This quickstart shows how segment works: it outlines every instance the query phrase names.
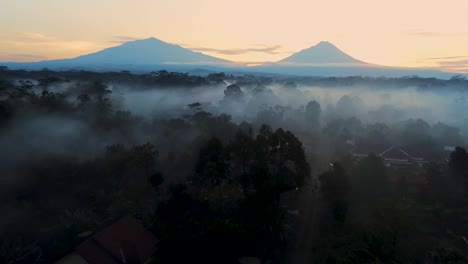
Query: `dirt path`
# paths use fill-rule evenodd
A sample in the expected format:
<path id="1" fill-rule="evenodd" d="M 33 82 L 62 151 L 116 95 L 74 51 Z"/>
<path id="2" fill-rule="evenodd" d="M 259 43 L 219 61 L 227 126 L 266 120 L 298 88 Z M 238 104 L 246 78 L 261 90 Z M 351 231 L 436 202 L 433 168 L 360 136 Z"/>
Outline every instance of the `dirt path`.
<path id="1" fill-rule="evenodd" d="M 295 211 L 296 215 L 290 215 L 290 226 L 288 243 L 290 244 L 283 263 L 292 264 L 313 264 L 314 256 L 313 248 L 317 245 L 319 236 L 319 195 L 320 197 L 319 188 L 318 175 L 320 171 L 323 171 L 323 168 L 316 167 L 312 168 L 311 177 L 307 185 L 296 193 L 293 199 L 289 200 L 286 205 L 290 211 Z M 316 156 L 315 149 L 305 143 L 303 146 L 307 156 L 312 157 Z M 316 159 L 316 164 L 318 163 Z"/>
<path id="2" fill-rule="evenodd" d="M 298 210 L 298 214 L 295 223 L 292 227 L 294 230 L 291 241 L 292 245 L 289 252 L 288 251 L 287 263 L 296 264 L 309 264 L 313 262 L 313 247 L 317 239 L 318 230 L 317 203 L 318 193 L 316 190 L 316 181 L 314 177 L 308 185 L 302 189 L 298 195 L 295 206 L 290 209 Z"/>

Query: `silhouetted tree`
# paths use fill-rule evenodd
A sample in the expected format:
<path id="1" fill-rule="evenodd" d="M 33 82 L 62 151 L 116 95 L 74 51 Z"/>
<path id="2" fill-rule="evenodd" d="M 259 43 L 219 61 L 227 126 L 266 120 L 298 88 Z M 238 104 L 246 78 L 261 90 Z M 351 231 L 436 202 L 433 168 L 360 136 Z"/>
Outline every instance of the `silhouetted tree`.
<path id="1" fill-rule="evenodd" d="M 234 138 L 227 147 L 229 152 L 231 156 L 231 161 L 234 166 L 240 167 L 241 174 L 242 178 L 246 176 L 249 168 L 253 160 L 254 150 L 254 141 L 251 135 L 246 134 L 243 130 L 239 130 L 236 134 Z"/>
<path id="2" fill-rule="evenodd" d="M 315 101 L 311 101 L 306 105 L 305 112 L 305 121 L 309 128 L 316 130 L 320 129 L 320 124 L 321 108 L 319 103 L 314 100 Z"/>
<path id="3" fill-rule="evenodd" d="M 229 172 L 229 168 L 228 157 L 227 157 L 222 144 L 218 139 L 213 137 L 206 144 L 201 147 L 199 154 L 199 158 L 195 168 L 196 178 L 201 184 L 208 184 L 212 186 L 218 185 L 227 177 Z"/>
<path id="4" fill-rule="evenodd" d="M 162 173 L 160 172 L 154 172 L 150 178 L 150 181 L 151 185 L 156 192 L 158 190 L 160 185 L 164 182 L 164 178 Z"/>
<path id="5" fill-rule="evenodd" d="M 373 153 L 371 153 L 365 158 L 359 161 L 359 162 L 353 176 L 353 191 L 358 195 L 366 198 L 367 199 L 372 199 L 369 201 L 376 201 L 385 196 L 389 184 L 387 174 L 386 168 L 384 164 L 382 159 L 378 157 Z"/>
<path id="6" fill-rule="evenodd" d="M 444 201 L 452 194 L 450 189 L 452 184 L 451 177 L 447 177 L 450 176 L 445 174 L 442 170 L 442 166 L 437 163 L 431 163 L 426 169 L 425 176 L 427 180 L 429 187 L 430 194 L 431 194 L 433 199 L 436 199 L 436 201 Z"/>
<path id="7" fill-rule="evenodd" d="M 352 96 L 344 95 L 337 101 L 336 106 L 336 110 L 341 116 L 346 117 L 357 117 L 361 115 L 363 113 L 365 105 L 361 98 L 360 98 L 356 96 Z"/>
<path id="8" fill-rule="evenodd" d="M 449 163 L 449 167 L 455 180 L 458 184 L 463 186 L 468 189 L 468 155 L 467 151 L 463 148 L 459 147 L 456 147 L 455 151 L 453 151 L 450 155 Z"/>
<path id="9" fill-rule="evenodd" d="M 310 173 L 310 167 L 306 160 L 304 151 L 302 148 L 302 143 L 291 132 L 280 129 L 273 132 L 270 126 L 262 125 L 256 139 L 256 152 L 255 157 L 257 164 L 261 164 L 268 167 L 272 176 L 272 180 L 279 184 L 277 187 L 282 186 L 283 191 L 289 189 L 302 187 Z"/>
<path id="10" fill-rule="evenodd" d="M 346 216 L 348 208 L 348 203 L 349 195 L 351 188 L 348 175 L 344 168 L 338 163 L 332 163 L 328 171 L 319 175 L 319 178 L 321 186 L 321 190 L 323 199 L 329 203 L 331 207 L 333 214 L 335 220 L 339 223 L 344 223 Z"/>
<path id="11" fill-rule="evenodd" d="M 228 86 L 224 92 L 225 97 L 223 98 L 226 100 L 236 101 L 240 101 L 243 99 L 244 95 L 244 94 L 239 86 L 235 84 L 232 84 Z"/>
<path id="12" fill-rule="evenodd" d="M 141 145 L 135 145 L 131 150 L 131 158 L 134 163 L 138 166 L 144 169 L 145 173 L 145 174 L 148 178 L 150 172 L 154 167 L 156 159 L 157 158 L 159 153 L 156 150 L 154 145 L 149 142 Z"/>

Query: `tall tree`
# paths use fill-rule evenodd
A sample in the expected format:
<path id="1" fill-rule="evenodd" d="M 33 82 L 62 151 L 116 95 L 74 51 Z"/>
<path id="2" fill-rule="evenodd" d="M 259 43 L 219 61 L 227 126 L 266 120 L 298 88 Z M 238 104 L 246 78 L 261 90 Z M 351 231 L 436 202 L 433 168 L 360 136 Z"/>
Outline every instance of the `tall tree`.
<path id="1" fill-rule="evenodd" d="M 134 146 L 131 151 L 131 158 L 136 165 L 144 169 L 145 173 L 145 176 L 148 177 L 151 170 L 154 168 L 156 160 L 159 154 L 154 145 L 148 142 L 147 143 L 139 145 Z"/>
<path id="2" fill-rule="evenodd" d="M 316 101 L 314 100 L 309 102 L 306 106 L 305 111 L 305 121 L 309 128 L 316 130 L 320 130 L 320 119 L 322 111 L 320 104 Z"/>
<path id="3" fill-rule="evenodd" d="M 388 186 L 388 180 L 386 168 L 381 158 L 377 156 L 373 153 L 371 153 L 365 158 L 359 161 L 359 162 L 353 176 L 353 190 L 357 195 L 365 198 L 374 200 L 380 197 L 384 196 Z"/>
<path id="4" fill-rule="evenodd" d="M 328 171 L 320 175 L 319 178 L 321 186 L 321 190 L 323 199 L 328 202 L 332 210 L 334 218 L 338 223 L 342 223 L 345 221 L 348 207 L 348 200 L 351 187 L 348 174 L 344 168 L 338 163 L 332 163 Z"/>
<path id="5" fill-rule="evenodd" d="M 456 147 L 454 151 L 451 153 L 449 161 L 449 167 L 455 180 L 458 184 L 463 185 L 467 190 L 468 188 L 468 154 L 466 150 L 464 148 L 460 147 Z"/>
<path id="6" fill-rule="evenodd" d="M 228 86 L 224 92 L 224 100 L 229 101 L 239 101 L 243 100 L 244 96 L 244 94 L 240 87 L 236 84 L 232 84 Z"/>
<path id="7" fill-rule="evenodd" d="M 195 168 L 196 178 L 202 184 L 208 184 L 212 186 L 216 186 L 220 184 L 228 175 L 229 171 L 229 165 L 228 158 L 224 150 L 222 143 L 217 138 L 213 137 L 205 143 L 200 150 L 199 154 L 199 158 Z"/>

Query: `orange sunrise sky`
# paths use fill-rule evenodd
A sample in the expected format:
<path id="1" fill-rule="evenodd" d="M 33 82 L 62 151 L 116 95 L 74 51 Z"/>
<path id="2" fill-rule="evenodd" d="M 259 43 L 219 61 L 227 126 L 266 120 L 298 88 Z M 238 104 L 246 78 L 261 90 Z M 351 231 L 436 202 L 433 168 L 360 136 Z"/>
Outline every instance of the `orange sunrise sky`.
<path id="1" fill-rule="evenodd" d="M 152 37 L 221 58 L 243 63 L 275 61 L 322 41 L 329 41 L 353 57 L 373 64 L 410 67 L 431 67 L 461 72 L 468 68 L 468 0 L 399 0 L 387 1 L 365 0 L 330 0 L 326 1 L 298 0 L 283 1 L 271 0 L 243 0 L 233 1 L 211 0 L 140 0 L 136 1 L 122 0 L 0 0 L 0 61 L 37 61 L 51 59 L 69 58 L 93 52 L 131 40 Z"/>

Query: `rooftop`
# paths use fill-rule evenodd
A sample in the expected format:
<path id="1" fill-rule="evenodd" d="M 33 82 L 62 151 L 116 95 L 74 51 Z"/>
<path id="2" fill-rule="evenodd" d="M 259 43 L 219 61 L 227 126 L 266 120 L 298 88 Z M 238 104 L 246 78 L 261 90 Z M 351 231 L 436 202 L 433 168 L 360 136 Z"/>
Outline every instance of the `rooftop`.
<path id="1" fill-rule="evenodd" d="M 102 231 L 98 233 L 78 246 L 72 254 L 68 255 L 56 263 L 63 264 L 70 263 L 107 264 L 142 263 L 148 260 L 156 251 L 156 245 L 158 241 L 151 232 L 147 231 L 139 221 L 130 217 L 125 217 Z M 137 262 L 134 261 L 136 258 Z"/>

